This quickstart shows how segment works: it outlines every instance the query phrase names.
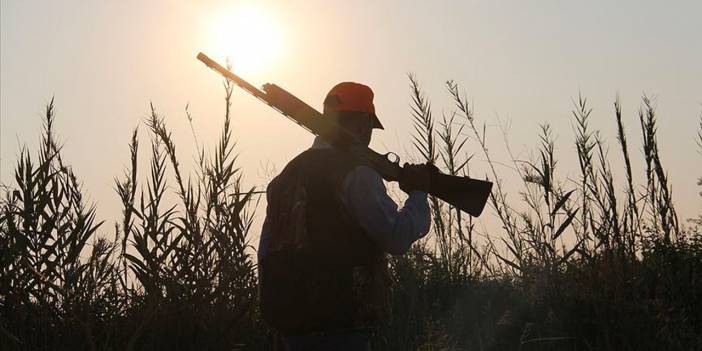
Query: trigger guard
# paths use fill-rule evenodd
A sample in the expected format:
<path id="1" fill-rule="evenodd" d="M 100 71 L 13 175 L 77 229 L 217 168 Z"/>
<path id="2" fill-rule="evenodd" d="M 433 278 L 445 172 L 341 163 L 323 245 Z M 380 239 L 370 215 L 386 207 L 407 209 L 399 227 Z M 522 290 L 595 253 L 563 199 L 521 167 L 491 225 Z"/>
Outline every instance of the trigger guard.
<path id="1" fill-rule="evenodd" d="M 387 160 L 392 163 L 395 164 L 399 165 L 400 161 L 400 157 L 395 153 L 393 152 L 389 152 L 384 155 Z"/>

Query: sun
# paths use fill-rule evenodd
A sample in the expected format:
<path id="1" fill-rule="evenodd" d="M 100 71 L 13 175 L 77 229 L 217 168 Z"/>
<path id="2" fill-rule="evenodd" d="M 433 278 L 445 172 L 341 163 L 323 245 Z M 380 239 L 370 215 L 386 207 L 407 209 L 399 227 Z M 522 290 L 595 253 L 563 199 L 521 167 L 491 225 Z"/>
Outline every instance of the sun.
<path id="1" fill-rule="evenodd" d="M 259 75 L 278 60 L 281 53 L 282 41 L 278 24 L 260 8 L 252 5 L 251 6 L 235 8 L 220 15 L 211 22 L 211 44 L 207 46 L 212 50 L 212 57 L 222 60 L 227 59 L 231 64 L 234 72 L 246 76 Z"/>

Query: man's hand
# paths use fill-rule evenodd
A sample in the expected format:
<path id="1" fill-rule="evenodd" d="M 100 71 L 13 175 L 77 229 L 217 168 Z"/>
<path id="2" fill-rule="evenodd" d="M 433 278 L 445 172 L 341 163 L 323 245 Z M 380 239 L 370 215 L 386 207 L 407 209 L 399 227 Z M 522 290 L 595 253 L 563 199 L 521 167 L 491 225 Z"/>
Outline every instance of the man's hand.
<path id="1" fill-rule="evenodd" d="M 431 189 L 431 175 L 439 172 L 438 168 L 429 163 L 425 164 L 411 164 L 405 163 L 400 174 L 399 183 L 401 190 L 409 194 L 411 191 L 415 190 L 427 192 Z"/>

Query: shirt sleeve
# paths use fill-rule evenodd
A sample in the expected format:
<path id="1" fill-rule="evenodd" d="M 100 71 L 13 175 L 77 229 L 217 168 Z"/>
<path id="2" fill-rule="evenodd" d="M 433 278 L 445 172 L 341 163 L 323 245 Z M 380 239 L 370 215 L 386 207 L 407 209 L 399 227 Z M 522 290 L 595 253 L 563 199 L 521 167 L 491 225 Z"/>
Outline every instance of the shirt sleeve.
<path id="1" fill-rule="evenodd" d="M 385 252 L 396 255 L 403 254 L 408 250 L 412 243 L 426 235 L 430 228 L 430 212 L 426 192 L 412 191 L 401 209 L 398 210 L 398 205 L 388 196 L 386 188 L 380 175 L 374 170 L 366 166 L 358 166 L 345 177 L 342 187 L 341 200 L 353 220 L 357 221 L 375 243 L 381 247 Z"/>

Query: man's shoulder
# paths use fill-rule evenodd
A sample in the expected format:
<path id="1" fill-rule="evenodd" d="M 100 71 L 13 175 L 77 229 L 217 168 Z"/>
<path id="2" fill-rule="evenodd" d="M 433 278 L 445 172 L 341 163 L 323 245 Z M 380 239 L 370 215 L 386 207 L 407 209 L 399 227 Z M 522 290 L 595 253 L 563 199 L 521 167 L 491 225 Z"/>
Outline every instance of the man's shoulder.
<path id="1" fill-rule="evenodd" d="M 378 181 L 382 181 L 382 177 L 380 175 L 376 170 L 369 166 L 364 164 L 356 164 L 349 172 L 347 177 L 354 177 L 358 179 L 366 180 L 375 182 Z"/>
<path id="2" fill-rule="evenodd" d="M 382 178 L 376 170 L 366 165 L 361 164 L 354 167 L 345 175 L 343 182 L 343 188 L 346 194 L 360 192 L 362 193 L 367 192 L 371 192 L 375 193 L 380 191 L 385 192 L 386 190 Z"/>
<path id="3" fill-rule="evenodd" d="M 288 163 L 282 173 L 291 169 L 296 169 L 326 173 L 339 171 L 346 173 L 361 165 L 361 161 L 347 152 L 333 148 L 325 148 L 315 149 L 311 148 L 304 151 L 299 154 L 290 161 Z"/>
<path id="4" fill-rule="evenodd" d="M 376 171 L 369 167 L 361 164 L 356 158 L 346 152 L 332 148 L 311 148 L 302 152 L 289 161 L 280 173 L 273 178 L 269 185 L 269 189 L 272 184 L 277 184 L 291 177 L 313 178 L 317 180 L 346 179 L 350 176 L 354 178 L 366 179 L 371 180 L 375 178 L 380 178 Z"/>

